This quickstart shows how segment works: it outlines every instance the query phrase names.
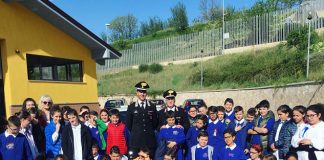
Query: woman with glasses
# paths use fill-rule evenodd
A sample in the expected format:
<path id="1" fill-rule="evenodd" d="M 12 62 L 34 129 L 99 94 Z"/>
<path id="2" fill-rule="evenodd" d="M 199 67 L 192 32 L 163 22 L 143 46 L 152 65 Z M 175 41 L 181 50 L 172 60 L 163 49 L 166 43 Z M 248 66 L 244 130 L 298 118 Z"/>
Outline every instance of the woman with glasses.
<path id="1" fill-rule="evenodd" d="M 39 104 L 39 108 L 41 112 L 40 111 L 41 115 L 40 117 L 42 121 L 43 120 L 46 122 L 40 121 L 40 123 L 44 128 L 46 125 L 46 124 L 50 123 L 50 110 L 53 104 L 52 98 L 48 95 L 43 95 L 40 97 Z"/>
<path id="2" fill-rule="evenodd" d="M 298 157 L 301 160 L 316 160 L 323 159 L 324 155 L 324 123 L 321 118 L 322 118 L 322 114 L 323 104 L 314 104 L 316 105 L 312 105 L 307 108 L 306 116 L 308 124 L 301 131 L 299 128 L 293 137 L 292 142 L 292 146 L 296 148 L 297 149 Z"/>
<path id="3" fill-rule="evenodd" d="M 262 155 L 262 148 L 258 145 L 252 145 L 249 151 L 250 157 L 248 160 L 261 160 L 261 158 L 260 158 Z"/>

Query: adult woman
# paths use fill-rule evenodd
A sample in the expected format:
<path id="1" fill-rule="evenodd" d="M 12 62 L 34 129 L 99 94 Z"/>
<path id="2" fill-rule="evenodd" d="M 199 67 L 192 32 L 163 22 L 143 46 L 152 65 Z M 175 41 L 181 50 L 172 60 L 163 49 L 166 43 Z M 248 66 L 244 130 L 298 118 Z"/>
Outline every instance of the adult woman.
<path id="1" fill-rule="evenodd" d="M 41 112 L 40 117 L 41 119 L 45 120 L 45 122 L 41 121 L 40 120 L 40 124 L 43 126 L 47 126 L 45 125 L 50 122 L 50 110 L 53 104 L 52 98 L 48 95 L 43 95 L 40 97 L 39 104 L 39 108 Z"/>
<path id="2" fill-rule="evenodd" d="M 22 110 L 22 111 L 26 111 L 31 108 L 35 108 L 38 109 L 37 104 L 36 106 L 36 101 L 32 98 L 27 98 L 23 101 Z"/>
<path id="3" fill-rule="evenodd" d="M 258 145 L 252 145 L 249 151 L 250 157 L 248 160 L 261 160 L 260 158 L 262 154 L 262 150 L 260 146 Z"/>
<path id="4" fill-rule="evenodd" d="M 314 160 L 319 159 L 324 157 L 324 151 L 323 153 L 324 145 L 324 123 L 322 120 L 321 121 L 323 104 L 316 104 L 308 107 L 307 110 L 306 114 L 307 120 L 309 124 L 302 130 L 297 130 L 297 131 L 292 140 L 292 143 L 293 147 L 297 148 L 298 154 L 298 158 L 301 160 Z"/>

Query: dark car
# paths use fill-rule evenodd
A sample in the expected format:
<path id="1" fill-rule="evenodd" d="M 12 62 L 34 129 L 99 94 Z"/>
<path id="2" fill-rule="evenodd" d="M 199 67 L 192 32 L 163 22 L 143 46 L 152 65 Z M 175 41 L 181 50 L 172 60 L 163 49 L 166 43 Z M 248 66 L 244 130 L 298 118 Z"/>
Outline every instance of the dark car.
<path id="1" fill-rule="evenodd" d="M 104 108 L 110 110 L 110 109 L 114 109 L 114 108 L 119 110 L 122 111 L 127 110 L 127 105 L 128 105 L 125 99 L 121 98 L 123 99 L 113 99 L 107 100 L 104 106 Z"/>
<path id="2" fill-rule="evenodd" d="M 156 105 L 157 112 L 158 111 L 160 110 L 163 109 L 164 104 L 165 104 L 163 99 L 153 99 L 149 100 L 150 102 Z"/>
<path id="3" fill-rule="evenodd" d="M 189 111 L 189 107 L 192 106 L 194 106 L 198 109 L 199 106 L 203 105 L 207 106 L 203 99 L 188 99 L 184 101 L 183 107 L 187 113 Z"/>

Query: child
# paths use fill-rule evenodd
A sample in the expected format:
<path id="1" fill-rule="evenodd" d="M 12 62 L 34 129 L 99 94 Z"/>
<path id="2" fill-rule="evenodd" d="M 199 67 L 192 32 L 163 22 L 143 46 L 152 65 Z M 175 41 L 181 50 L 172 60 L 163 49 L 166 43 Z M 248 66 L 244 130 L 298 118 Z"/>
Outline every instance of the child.
<path id="1" fill-rule="evenodd" d="M 165 141 L 166 141 L 165 146 L 166 144 L 166 149 L 162 155 L 168 150 L 174 148 L 177 150 L 177 160 L 181 160 L 184 159 L 183 156 L 182 144 L 185 142 L 185 137 L 184 130 L 185 129 L 176 127 L 175 122 L 175 116 L 174 112 L 170 111 L 166 112 L 165 116 L 167 123 L 166 127 L 165 128 L 161 128 L 158 138 L 158 142 Z"/>
<path id="2" fill-rule="evenodd" d="M 63 127 L 64 126 L 60 123 L 61 121 L 61 111 L 59 107 L 57 106 L 53 106 L 50 111 L 51 119 L 50 123 L 45 127 L 46 148 L 46 157 L 51 159 L 55 158 L 55 156 L 59 154 L 61 150 L 61 138 Z"/>
<path id="3" fill-rule="evenodd" d="M 234 102 L 232 98 L 228 98 L 224 101 L 225 115 L 225 119 L 230 119 L 228 120 L 233 121 L 235 119 L 233 111 Z"/>
<path id="4" fill-rule="evenodd" d="M 128 158 L 124 155 L 121 154 L 119 148 L 116 146 L 112 146 L 110 150 L 109 156 L 110 158 L 110 160 L 128 160 Z"/>
<path id="5" fill-rule="evenodd" d="M 226 145 L 220 152 L 219 160 L 246 160 L 246 158 L 243 149 L 239 147 L 234 143 L 235 137 L 235 133 L 232 129 L 228 129 L 224 131 L 224 137 Z"/>
<path id="6" fill-rule="evenodd" d="M 101 155 L 99 153 L 99 147 L 98 143 L 94 141 L 92 145 L 92 152 L 91 153 L 94 160 L 100 160 L 101 159 Z"/>
<path id="7" fill-rule="evenodd" d="M 254 144 L 259 145 L 261 146 L 264 154 L 267 154 L 268 150 L 268 135 L 271 131 L 273 127 L 275 120 L 270 114 L 269 109 L 270 105 L 268 101 L 266 100 L 262 100 L 259 104 L 259 110 L 260 116 L 258 117 L 254 120 L 252 128 L 250 128 L 247 133 L 252 135 L 251 142 L 252 146 Z"/>
<path id="8" fill-rule="evenodd" d="M 190 127 L 196 126 L 195 125 L 196 120 L 197 118 L 197 110 L 195 106 L 190 106 L 188 112 L 188 117 L 190 125 Z"/>
<path id="9" fill-rule="evenodd" d="M 246 152 L 247 154 L 248 150 L 246 144 L 247 135 L 248 127 L 248 123 L 243 117 L 244 114 L 243 107 L 239 106 L 236 106 L 234 109 L 235 120 L 233 121 L 229 124 L 229 128 L 230 128 L 236 133 L 235 144 Z"/>
<path id="10" fill-rule="evenodd" d="M 144 147 L 140 148 L 140 149 L 137 155 L 138 155 L 138 157 L 134 159 L 137 160 L 151 160 L 150 157 L 150 149 L 146 147 Z"/>
<path id="11" fill-rule="evenodd" d="M 253 108 L 249 108 L 247 112 L 246 120 L 249 122 L 253 122 L 255 118 L 256 114 L 256 110 L 253 106 Z"/>
<path id="12" fill-rule="evenodd" d="M 188 151 L 188 153 L 187 160 L 216 160 L 217 157 L 216 157 L 214 148 L 212 146 L 208 145 L 208 133 L 205 131 L 203 131 L 199 133 L 197 137 L 198 144 L 194 146 L 191 147 Z"/>
<path id="13" fill-rule="evenodd" d="M 190 149 L 190 148 L 198 143 L 197 138 L 198 134 L 202 131 L 205 131 L 206 129 L 208 120 L 206 116 L 204 115 L 199 115 L 198 119 L 196 121 L 196 126 L 192 127 L 188 130 L 188 132 L 186 136 L 186 140 L 188 149 Z"/>
<path id="14" fill-rule="evenodd" d="M 21 124 L 20 123 L 20 119 L 16 116 L 12 116 L 8 118 L 8 123 L 6 131 L 4 133 L 0 134 L 0 159 L 4 160 L 9 158 L 11 159 L 28 160 L 32 160 L 33 158 L 32 154 L 30 150 L 28 142 L 25 136 L 19 133 L 20 128 Z"/>
<path id="15" fill-rule="evenodd" d="M 198 114 L 201 115 L 206 115 L 207 117 L 207 114 L 208 110 L 206 105 L 200 105 L 198 108 Z"/>
<path id="16" fill-rule="evenodd" d="M 116 109 L 111 109 L 109 112 L 109 116 L 110 122 L 107 127 L 107 138 L 106 143 L 107 141 L 106 153 L 109 154 L 112 146 L 118 146 L 122 155 L 126 154 L 128 150 L 127 145 L 129 137 L 129 132 L 124 123 L 120 121 L 119 117 L 120 115 L 119 111 Z"/>
<path id="17" fill-rule="evenodd" d="M 37 147 L 35 143 L 33 133 L 32 135 L 32 130 L 30 126 L 31 118 L 30 113 L 26 111 L 21 111 L 19 116 L 21 125 L 20 133 L 26 136 L 28 142 L 32 155 L 32 156 L 34 160 L 39 153 Z"/>
<path id="18" fill-rule="evenodd" d="M 215 148 L 217 144 L 216 142 L 217 130 L 216 124 L 218 123 L 217 114 L 217 107 L 215 106 L 210 106 L 208 110 L 209 120 L 208 126 L 207 128 L 207 132 L 209 136 L 208 139 L 209 139 L 208 144 L 209 145 Z"/>
<path id="19" fill-rule="evenodd" d="M 218 116 L 217 122 L 215 128 L 216 126 L 216 135 L 214 143 L 215 143 L 215 150 L 219 151 L 223 148 L 225 147 L 225 142 L 223 136 L 223 134 L 227 127 L 227 123 L 226 125 L 224 118 L 225 112 L 225 108 L 222 106 L 218 106 L 217 109 L 217 118 Z M 215 152 L 216 156 L 218 156 L 219 152 Z"/>
<path id="20" fill-rule="evenodd" d="M 59 155 L 55 156 L 54 160 L 64 160 L 64 156 L 61 154 L 57 154 Z"/>
<path id="21" fill-rule="evenodd" d="M 104 132 L 106 131 L 106 126 L 104 122 L 98 118 L 98 113 L 95 111 L 90 111 L 90 115 L 89 124 L 88 126 L 91 133 L 92 138 L 96 140 L 98 145 L 100 149 L 100 153 L 106 153 L 104 152 L 106 148 L 106 142 L 103 133 Z"/>
<path id="22" fill-rule="evenodd" d="M 273 128 L 269 135 L 269 143 L 271 150 L 272 148 L 273 153 L 277 158 L 278 159 L 284 159 L 290 148 L 291 141 L 293 134 L 289 134 L 289 132 L 287 132 L 288 128 L 287 127 L 284 131 L 283 129 L 286 127 L 284 127 L 289 121 L 290 123 L 290 118 L 292 114 L 292 112 L 291 108 L 287 105 L 281 105 L 277 110 L 279 120 L 274 123 Z"/>
<path id="23" fill-rule="evenodd" d="M 260 156 L 261 158 L 262 156 L 262 150 L 260 146 L 258 145 L 252 145 L 250 148 L 249 152 L 250 156 L 251 157 L 247 160 L 261 160 Z"/>

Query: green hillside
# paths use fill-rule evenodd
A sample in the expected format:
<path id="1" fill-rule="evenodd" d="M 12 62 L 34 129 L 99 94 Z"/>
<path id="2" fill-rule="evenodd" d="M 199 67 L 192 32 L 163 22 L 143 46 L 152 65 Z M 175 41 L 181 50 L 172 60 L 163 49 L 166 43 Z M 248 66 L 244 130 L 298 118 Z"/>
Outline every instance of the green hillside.
<path id="1" fill-rule="evenodd" d="M 133 85 L 139 81 L 144 80 L 150 84 L 151 88 L 151 94 L 159 94 L 165 89 L 172 88 L 178 91 L 183 91 L 217 89 L 226 89 L 254 87 L 273 85 L 282 85 L 290 83 L 306 81 L 306 62 L 307 52 L 294 49 L 289 49 L 283 44 L 273 48 L 251 53 L 233 54 L 227 55 L 221 55 L 207 61 L 203 62 L 203 70 L 204 80 L 202 89 L 200 86 L 200 62 L 191 63 L 182 65 L 175 65 L 171 63 L 163 68 L 161 72 L 154 74 L 148 72 L 140 73 L 138 69 L 131 69 L 121 72 L 100 77 L 98 81 L 98 89 L 99 95 L 128 94 L 134 93 L 134 89 Z M 311 54 L 310 63 L 310 75 L 309 80 L 313 80 L 317 81 L 324 80 L 324 39 L 321 35 L 321 40 L 316 46 L 320 47 L 317 52 Z"/>

